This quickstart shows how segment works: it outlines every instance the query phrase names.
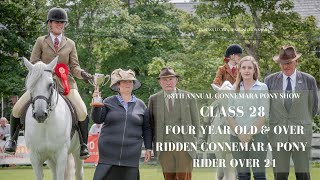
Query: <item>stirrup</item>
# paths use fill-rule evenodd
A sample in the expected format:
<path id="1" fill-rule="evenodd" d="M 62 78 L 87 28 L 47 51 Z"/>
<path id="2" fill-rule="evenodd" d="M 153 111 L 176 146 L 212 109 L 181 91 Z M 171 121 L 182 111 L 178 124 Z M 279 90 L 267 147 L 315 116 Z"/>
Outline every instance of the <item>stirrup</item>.
<path id="1" fill-rule="evenodd" d="M 80 159 L 85 160 L 90 157 L 90 156 L 89 152 L 88 154 L 83 154 L 81 157 L 80 155 Z"/>
<path id="2" fill-rule="evenodd" d="M 11 155 L 15 155 L 17 146 L 17 142 L 15 140 L 11 140 L 11 139 L 7 141 L 5 145 L 4 152 L 5 153 Z"/>
<path id="3" fill-rule="evenodd" d="M 82 146 L 81 144 L 80 151 L 80 159 L 83 159 L 84 160 L 90 157 L 90 154 L 86 145 L 84 143 Z"/>

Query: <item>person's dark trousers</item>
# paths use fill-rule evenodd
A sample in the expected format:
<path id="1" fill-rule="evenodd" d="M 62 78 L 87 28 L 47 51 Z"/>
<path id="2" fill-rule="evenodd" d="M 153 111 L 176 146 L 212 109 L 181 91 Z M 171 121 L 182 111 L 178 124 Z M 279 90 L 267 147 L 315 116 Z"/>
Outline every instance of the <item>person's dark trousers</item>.
<path id="1" fill-rule="evenodd" d="M 17 146 L 17 142 L 19 134 L 19 132 L 22 126 L 20 120 L 20 118 L 15 118 L 11 113 L 10 118 L 10 134 L 11 138 L 6 144 L 4 150 L 5 153 L 14 155 L 16 151 Z"/>
<path id="2" fill-rule="evenodd" d="M 252 169 L 254 179 L 257 180 L 266 180 L 265 165 L 265 160 L 267 155 L 267 151 L 233 151 L 232 154 L 234 159 L 239 160 L 251 160 L 257 162 L 257 167 L 245 167 L 247 166 L 242 167 L 239 163 L 237 167 L 236 166 L 238 180 L 250 180 L 251 178 L 251 170 L 249 169 Z M 250 142 L 249 146 L 250 148 L 251 143 L 255 143 L 255 147 L 258 147 L 258 142 L 266 144 L 268 143 L 267 136 L 264 134 L 259 133 L 253 136 L 254 141 Z M 233 135 L 230 135 L 230 141 L 240 143 L 240 141 L 238 137 Z"/>
<path id="3" fill-rule="evenodd" d="M 89 119 L 88 115 L 84 121 L 79 121 L 78 123 L 79 129 L 78 134 L 79 132 L 80 146 L 80 158 L 82 159 L 86 159 L 91 156 L 90 155 L 87 147 L 88 137 L 88 130 Z"/>
<path id="4" fill-rule="evenodd" d="M 275 167 L 273 168 L 274 172 L 274 179 L 277 180 L 288 180 L 289 173 L 290 169 L 290 160 L 291 156 L 294 164 L 295 174 L 297 180 L 310 180 L 310 171 L 309 166 L 310 152 L 310 148 L 306 148 L 306 151 L 286 151 L 282 149 L 278 152 L 277 148 L 273 148 L 272 153 L 272 158 L 275 159 Z"/>

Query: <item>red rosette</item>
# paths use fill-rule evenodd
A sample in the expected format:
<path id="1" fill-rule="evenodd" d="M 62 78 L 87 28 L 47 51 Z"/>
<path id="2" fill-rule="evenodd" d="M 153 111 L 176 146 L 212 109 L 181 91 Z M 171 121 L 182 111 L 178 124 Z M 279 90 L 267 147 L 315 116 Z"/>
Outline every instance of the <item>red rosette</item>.
<path id="1" fill-rule="evenodd" d="M 60 78 L 64 89 L 64 95 L 68 95 L 70 91 L 70 85 L 68 81 L 68 75 L 69 71 L 67 65 L 66 65 L 62 63 L 58 63 L 55 68 L 54 70 L 56 75 Z"/>

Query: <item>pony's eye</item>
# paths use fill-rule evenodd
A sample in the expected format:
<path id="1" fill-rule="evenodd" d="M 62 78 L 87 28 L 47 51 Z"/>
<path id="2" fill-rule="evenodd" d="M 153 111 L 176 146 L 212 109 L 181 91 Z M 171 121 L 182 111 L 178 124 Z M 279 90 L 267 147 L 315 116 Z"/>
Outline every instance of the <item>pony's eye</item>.
<path id="1" fill-rule="evenodd" d="M 52 83 L 50 83 L 48 87 L 49 89 L 53 87 L 54 84 Z"/>

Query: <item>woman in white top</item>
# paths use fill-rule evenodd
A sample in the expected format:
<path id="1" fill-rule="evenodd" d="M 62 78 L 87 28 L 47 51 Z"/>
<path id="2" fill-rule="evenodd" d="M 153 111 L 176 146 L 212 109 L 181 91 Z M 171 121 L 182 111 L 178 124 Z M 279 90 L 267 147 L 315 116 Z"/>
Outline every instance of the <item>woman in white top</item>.
<path id="1" fill-rule="evenodd" d="M 248 147 L 255 146 L 262 143 L 266 146 L 268 141 L 266 133 L 261 133 L 261 128 L 265 125 L 269 110 L 269 99 L 265 98 L 261 98 L 263 93 L 268 93 L 267 85 L 259 81 L 259 69 L 258 64 L 252 56 L 244 56 L 239 63 L 239 71 L 233 89 L 237 98 L 233 98 L 229 100 L 229 107 L 233 106 L 241 110 L 227 118 L 227 123 L 230 127 L 231 131 L 230 139 L 231 143 L 248 144 Z M 249 149 L 248 151 L 244 150 L 234 151 L 232 153 L 234 159 L 238 162 L 245 160 L 254 163 L 251 167 L 254 179 L 258 179 L 261 180 L 266 179 L 265 172 L 265 162 L 267 151 L 260 151 Z M 241 166 L 240 162 L 237 166 L 238 180 L 250 180 L 251 174 L 249 165 L 245 163 Z M 244 132 L 239 130 L 246 130 Z M 250 131 L 255 130 L 257 131 Z"/>

